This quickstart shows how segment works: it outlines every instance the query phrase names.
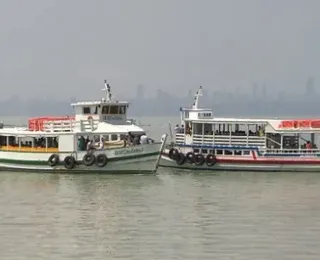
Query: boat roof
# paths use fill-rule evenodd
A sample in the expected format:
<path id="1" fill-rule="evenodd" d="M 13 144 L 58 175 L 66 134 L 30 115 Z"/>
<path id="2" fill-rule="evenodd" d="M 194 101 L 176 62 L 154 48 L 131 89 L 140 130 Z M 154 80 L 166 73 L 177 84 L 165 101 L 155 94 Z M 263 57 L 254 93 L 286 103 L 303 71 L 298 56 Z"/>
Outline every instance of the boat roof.
<path id="1" fill-rule="evenodd" d="M 103 100 L 104 99 L 97 101 L 80 101 L 73 103 L 71 103 L 71 106 L 76 107 L 74 106 L 78 106 L 95 105 L 100 105 L 104 104 L 107 105 L 127 105 L 130 103 L 127 101 L 111 101 Z"/>
<path id="2" fill-rule="evenodd" d="M 27 129 L 29 128 L 23 127 L 13 127 L 0 129 L 0 135 L 12 136 L 21 137 L 56 137 L 60 135 L 77 135 L 108 134 L 128 134 L 129 132 L 136 133 L 145 133 L 144 129 L 136 125 L 131 124 L 115 125 L 104 122 L 100 122 L 95 130 L 91 132 L 55 132 L 35 131 L 31 131 Z"/>

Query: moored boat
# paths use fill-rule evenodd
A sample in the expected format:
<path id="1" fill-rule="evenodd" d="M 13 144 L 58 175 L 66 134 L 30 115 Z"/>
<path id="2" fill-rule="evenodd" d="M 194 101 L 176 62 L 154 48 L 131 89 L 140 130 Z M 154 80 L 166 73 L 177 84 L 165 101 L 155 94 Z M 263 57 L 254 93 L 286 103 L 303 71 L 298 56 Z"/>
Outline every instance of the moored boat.
<path id="1" fill-rule="evenodd" d="M 162 135 L 158 142 L 147 137 L 145 130 L 131 122 L 127 122 L 127 111 L 130 104 L 126 101 L 112 100 L 110 85 L 105 81 L 106 98 L 96 101 L 80 101 L 73 104 L 75 115 L 62 117 L 45 117 L 29 118 L 27 127 L 3 127 L 0 131 L 0 170 L 12 170 L 71 173 L 152 173 L 157 169 L 160 155 L 168 135 Z"/>
<path id="2" fill-rule="evenodd" d="M 320 171 L 320 152 L 319 148 L 320 124 L 320 119 L 282 119 L 224 118 L 214 117 L 212 108 L 199 108 L 199 98 L 203 89 L 201 87 L 195 96 L 192 108 L 180 108 L 181 122 L 181 126 L 177 126 L 175 130 L 175 136 L 171 145 L 165 148 L 162 154 L 160 162 L 160 166 L 165 167 L 182 168 L 196 170 L 206 170 L 215 171 L 219 170 L 228 171 L 298 171 L 303 172 L 316 171 Z"/>

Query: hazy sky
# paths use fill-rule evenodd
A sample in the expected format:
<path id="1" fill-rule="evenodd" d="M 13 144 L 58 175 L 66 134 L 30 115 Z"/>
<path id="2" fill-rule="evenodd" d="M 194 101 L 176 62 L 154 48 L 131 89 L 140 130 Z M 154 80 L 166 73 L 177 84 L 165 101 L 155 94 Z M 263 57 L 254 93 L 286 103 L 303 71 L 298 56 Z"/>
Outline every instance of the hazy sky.
<path id="1" fill-rule="evenodd" d="M 114 92 L 119 97 L 132 97 L 138 84 L 147 86 L 147 95 L 154 95 L 156 89 L 160 88 L 173 94 L 202 85 L 209 90 L 225 87 L 246 86 L 250 89 L 252 82 L 265 83 L 276 91 L 279 87 L 296 89 L 304 85 L 309 76 L 313 76 L 317 85 L 320 71 L 320 1 L 313 0 L 169 0 L 52 0 L 2 0 L 0 4 L 0 75 L 1 93 L 0 100 L 14 94 L 20 94 L 24 97 L 51 95 L 55 98 L 65 99 L 72 95 L 81 98 L 98 96 L 105 77 L 116 88 Z"/>

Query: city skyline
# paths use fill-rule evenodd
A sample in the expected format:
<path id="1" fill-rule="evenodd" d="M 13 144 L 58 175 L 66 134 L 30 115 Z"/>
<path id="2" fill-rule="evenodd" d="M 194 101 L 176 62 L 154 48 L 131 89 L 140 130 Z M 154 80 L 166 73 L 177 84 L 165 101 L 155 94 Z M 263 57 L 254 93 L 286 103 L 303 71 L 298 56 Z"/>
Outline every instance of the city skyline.
<path id="1" fill-rule="evenodd" d="M 317 115 L 319 104 L 320 95 L 315 80 L 310 76 L 306 81 L 305 86 L 301 87 L 301 91 L 297 93 L 287 92 L 283 89 L 279 89 L 277 93 L 272 93 L 266 84 L 252 83 L 251 93 L 242 91 L 240 87 L 234 87 L 234 91 L 209 89 L 203 88 L 203 95 L 200 100 L 200 105 L 211 108 L 217 113 L 216 116 L 258 116 L 262 115 L 276 117 L 276 116 Z M 129 116 L 172 116 L 179 115 L 179 108 L 182 106 L 191 106 L 197 88 L 189 89 L 182 93 L 178 93 L 172 94 L 163 90 L 158 89 L 155 97 L 146 97 L 145 92 L 147 87 L 140 83 L 136 88 L 136 95 L 132 98 L 126 98 L 130 103 Z M 53 98 L 45 97 L 41 99 L 36 98 L 30 99 L 20 97 L 16 95 L 0 102 L 0 116 L 32 116 L 61 115 L 74 114 L 70 103 L 78 101 L 77 97 L 67 98 L 63 100 L 56 100 Z M 100 99 L 105 94 L 100 92 Z"/>

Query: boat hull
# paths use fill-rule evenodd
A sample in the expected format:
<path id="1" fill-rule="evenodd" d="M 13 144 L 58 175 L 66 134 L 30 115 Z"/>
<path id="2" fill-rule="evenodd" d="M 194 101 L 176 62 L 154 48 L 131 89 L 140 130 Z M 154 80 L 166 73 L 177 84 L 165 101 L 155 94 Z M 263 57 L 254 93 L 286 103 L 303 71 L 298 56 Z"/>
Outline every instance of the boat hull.
<path id="1" fill-rule="evenodd" d="M 191 164 L 186 162 L 182 165 L 178 165 L 176 161 L 169 158 L 168 153 L 163 153 L 160 160 L 159 167 L 166 167 L 173 168 L 190 170 L 211 171 L 213 172 L 218 171 L 238 171 L 271 172 L 320 172 L 320 158 L 315 157 L 291 158 L 271 158 L 273 157 L 265 158 L 246 158 L 236 159 L 231 157 L 225 156 L 217 156 L 217 161 L 215 165 L 209 167 L 205 162 L 203 165 L 199 165 Z"/>
<path id="2" fill-rule="evenodd" d="M 0 170 L 5 171 L 41 172 L 42 173 L 48 172 L 55 173 L 86 173 L 109 174 L 135 174 L 154 173 L 157 167 L 156 163 L 159 158 L 161 151 L 163 147 L 163 143 L 156 143 L 152 144 L 142 145 L 127 148 L 113 149 L 94 152 L 98 154 L 104 153 L 108 158 L 108 162 L 104 167 L 100 167 L 93 163 L 90 167 L 83 164 L 82 159 L 86 152 L 72 153 L 76 160 L 75 166 L 71 169 L 67 169 L 64 165 L 63 161 L 66 157 L 71 155 L 71 153 L 58 153 L 61 161 L 55 166 L 49 166 L 48 159 L 51 154 L 49 153 L 32 153 L 10 152 L 0 151 Z"/>

